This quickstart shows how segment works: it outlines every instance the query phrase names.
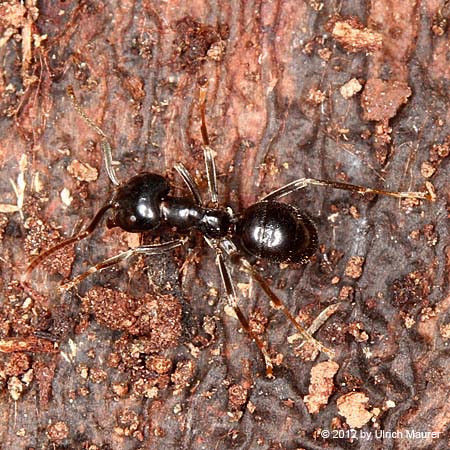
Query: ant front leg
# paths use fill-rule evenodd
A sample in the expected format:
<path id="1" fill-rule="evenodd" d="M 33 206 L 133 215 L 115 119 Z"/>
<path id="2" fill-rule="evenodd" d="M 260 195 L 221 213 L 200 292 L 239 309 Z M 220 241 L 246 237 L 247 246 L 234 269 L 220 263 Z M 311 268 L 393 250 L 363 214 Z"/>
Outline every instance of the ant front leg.
<path id="1" fill-rule="evenodd" d="M 71 244 L 77 243 L 85 238 L 89 235 L 96 229 L 104 215 L 114 205 L 110 202 L 108 202 L 96 213 L 94 217 L 86 228 L 76 235 L 57 244 L 49 248 L 33 259 L 27 268 L 24 275 L 24 279 L 27 279 L 32 271 L 47 258 L 59 250 Z"/>
<path id="2" fill-rule="evenodd" d="M 209 190 L 211 201 L 214 207 L 217 208 L 219 204 L 219 200 L 217 182 L 217 174 L 214 153 L 210 146 L 210 142 L 206 124 L 206 111 L 205 113 L 206 104 L 207 85 L 208 85 L 206 78 L 200 83 L 199 94 L 199 104 L 201 116 L 201 131 L 203 142 L 203 151 Z"/>
<path id="3" fill-rule="evenodd" d="M 308 178 L 300 178 L 289 183 L 273 191 L 258 201 L 272 201 L 277 200 L 289 194 L 306 187 L 307 186 L 315 186 L 330 187 L 336 189 L 346 190 L 362 194 L 375 194 L 395 197 L 398 198 L 416 198 L 420 199 L 433 200 L 433 196 L 428 192 L 397 192 L 371 188 L 352 184 L 333 181 Z"/>
<path id="4" fill-rule="evenodd" d="M 105 163 L 105 167 L 108 175 L 111 181 L 115 186 L 119 186 L 120 183 L 117 177 L 113 166 L 112 155 L 112 151 L 111 146 L 106 135 L 103 131 L 84 111 L 75 95 L 73 87 L 69 85 L 67 88 L 67 93 L 73 104 L 75 109 L 78 113 L 89 126 L 98 134 L 103 138 L 101 145 Z"/>

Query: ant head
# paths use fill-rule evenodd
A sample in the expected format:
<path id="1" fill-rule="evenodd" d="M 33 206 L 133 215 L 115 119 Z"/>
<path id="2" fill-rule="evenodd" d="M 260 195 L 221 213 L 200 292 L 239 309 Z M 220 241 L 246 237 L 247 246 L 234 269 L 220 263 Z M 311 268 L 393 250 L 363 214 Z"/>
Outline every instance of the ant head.
<path id="1" fill-rule="evenodd" d="M 108 220 L 107 224 L 108 228 L 117 227 L 129 232 L 138 232 L 149 231 L 158 227 L 161 222 L 160 202 L 167 196 L 170 190 L 170 186 L 167 180 L 163 177 L 157 174 L 149 173 L 141 173 L 118 187 L 112 203 L 114 211 L 114 216 Z"/>

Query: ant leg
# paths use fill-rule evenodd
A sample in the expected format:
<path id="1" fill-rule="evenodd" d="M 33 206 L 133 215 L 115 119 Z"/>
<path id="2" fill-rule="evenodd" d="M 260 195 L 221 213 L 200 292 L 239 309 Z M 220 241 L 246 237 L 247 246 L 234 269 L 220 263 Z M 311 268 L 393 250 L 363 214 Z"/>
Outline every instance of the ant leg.
<path id="1" fill-rule="evenodd" d="M 101 143 L 105 164 L 106 171 L 112 183 L 116 186 L 120 185 L 113 166 L 112 157 L 112 150 L 107 137 L 101 128 L 89 117 L 87 115 L 82 108 L 76 96 L 75 95 L 73 87 L 69 85 L 67 88 L 67 93 L 71 100 L 73 104 L 75 109 L 78 113 L 90 127 L 100 135 L 104 139 Z"/>
<path id="2" fill-rule="evenodd" d="M 213 151 L 210 147 L 204 147 L 203 150 L 207 176 L 209 192 L 210 193 L 211 201 L 216 209 L 219 203 L 218 200 L 218 195 L 217 178 L 215 160 L 214 156 Z"/>
<path id="3" fill-rule="evenodd" d="M 359 193 L 360 194 L 376 194 L 390 196 L 400 198 L 414 198 L 432 200 L 432 196 L 430 193 L 420 192 L 397 192 L 371 188 L 352 184 L 325 180 L 306 178 L 300 178 L 289 183 L 282 187 L 275 190 L 258 201 L 270 201 L 278 199 L 303 188 L 309 185 L 331 187 L 337 189 L 347 190 Z"/>
<path id="4" fill-rule="evenodd" d="M 319 314 L 308 328 L 307 331 L 310 335 L 312 335 L 321 328 L 324 323 L 340 308 L 341 303 L 336 303 L 328 306 L 322 311 Z M 297 339 L 303 339 L 299 332 L 287 338 L 290 343 Z M 298 347 L 301 348 L 307 341 L 303 340 Z"/>
<path id="5" fill-rule="evenodd" d="M 182 163 L 178 163 L 174 166 L 176 170 L 185 183 L 189 189 L 197 205 L 201 206 L 202 202 L 201 195 L 198 186 L 190 173 Z"/>
<path id="6" fill-rule="evenodd" d="M 309 331 L 304 328 L 292 314 L 279 297 L 273 292 L 264 279 L 245 258 L 241 257 L 240 259 L 243 269 L 255 279 L 264 291 L 271 301 L 271 305 L 274 309 L 281 310 L 288 319 L 296 328 L 300 336 L 306 341 L 310 343 L 319 350 L 327 355 L 330 359 L 334 359 L 334 351 L 328 348 L 312 337 Z"/>
<path id="7" fill-rule="evenodd" d="M 24 279 L 27 279 L 30 274 L 38 265 L 52 254 L 64 247 L 71 244 L 78 242 L 86 237 L 94 231 L 100 222 L 104 215 L 107 210 L 114 206 L 110 203 L 106 203 L 96 214 L 88 226 L 82 231 L 76 235 L 57 244 L 49 248 L 33 259 L 27 268 L 24 275 Z"/>
<path id="8" fill-rule="evenodd" d="M 208 81 L 206 77 L 202 78 L 204 79 L 199 80 L 199 102 L 201 118 L 201 132 L 203 141 L 205 146 L 209 146 L 209 137 L 206 125 L 206 110 L 205 112 L 206 105 L 206 101 Z"/>
<path id="9" fill-rule="evenodd" d="M 237 297 L 234 285 L 228 269 L 223 258 L 223 255 L 216 249 L 216 263 L 219 269 L 222 281 L 225 288 L 229 304 L 233 309 L 242 326 L 249 336 L 255 342 L 263 356 L 265 362 L 267 378 L 273 378 L 273 364 L 265 345 L 251 330 L 248 321 L 239 307 L 237 303 Z"/>
<path id="10" fill-rule="evenodd" d="M 142 254 L 145 255 L 154 255 L 164 253 L 183 245 L 186 242 L 187 238 L 179 239 L 160 244 L 149 245 L 145 245 L 133 248 L 109 258 L 91 267 L 85 272 L 64 284 L 58 289 L 63 290 L 69 290 L 94 273 L 116 264 L 133 256 Z"/>
<path id="11" fill-rule="evenodd" d="M 255 279 L 264 291 L 271 301 L 271 306 L 275 309 L 280 309 L 296 328 L 300 336 L 306 341 L 311 343 L 315 347 L 327 355 L 330 359 L 334 358 L 334 351 L 328 348 L 312 337 L 311 332 L 303 327 L 291 313 L 278 296 L 273 292 L 264 279 L 254 268 L 247 259 L 240 255 L 234 243 L 229 239 L 225 238 L 221 238 L 219 242 L 220 249 L 230 256 L 238 256 L 242 267 L 251 277 Z M 317 320 L 321 320 L 325 321 L 328 317 L 323 319 L 325 313 L 320 315 Z M 319 325 L 320 326 L 323 322 L 316 322 L 315 326 Z M 214 246 L 208 240 L 207 240 L 210 246 Z M 311 325 L 312 332 L 316 331 Z"/>
<path id="12" fill-rule="evenodd" d="M 201 118 L 201 131 L 203 142 L 203 149 L 209 192 L 214 207 L 218 208 L 218 198 L 217 175 L 214 154 L 213 150 L 209 147 L 210 142 L 206 124 L 206 115 L 205 110 L 206 104 L 207 80 L 203 79 L 200 84 L 199 93 L 199 103 Z"/>

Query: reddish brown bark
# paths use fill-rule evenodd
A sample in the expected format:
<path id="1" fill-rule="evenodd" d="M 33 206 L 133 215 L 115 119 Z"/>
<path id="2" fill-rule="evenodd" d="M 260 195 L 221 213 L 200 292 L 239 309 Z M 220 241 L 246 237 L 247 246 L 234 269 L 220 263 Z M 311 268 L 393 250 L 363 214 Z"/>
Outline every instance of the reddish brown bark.
<path id="1" fill-rule="evenodd" d="M 0 306 L 0 439 L 2 449 L 174 449 L 449 448 L 445 438 L 356 440 L 323 438 L 319 430 L 347 429 L 346 414 L 341 416 L 337 406 L 357 392 L 364 400 L 362 410 L 371 419 L 363 430 L 444 432 L 449 425 L 447 350 L 449 294 L 448 200 L 449 86 L 447 7 L 435 0 L 420 2 L 327 2 L 288 0 L 269 2 L 149 1 L 41 1 L 35 5 L 31 1 L 0 4 L 0 170 L 1 301 Z M 179 187 L 183 185 L 171 167 L 181 160 L 205 189 L 198 104 L 198 80 L 208 77 L 207 123 L 218 166 L 222 201 L 238 212 L 278 186 L 303 176 L 344 181 L 393 190 L 420 190 L 428 182 L 436 189 L 437 201 L 402 204 L 392 198 L 365 198 L 342 191 L 310 187 L 286 199 L 316 218 L 321 248 L 306 267 L 282 267 L 260 262 L 261 273 L 307 326 L 327 305 L 340 301 L 340 307 L 315 336 L 334 351 L 339 368 L 316 414 L 310 415 L 305 403 L 315 362 L 303 360 L 309 352 L 290 336 L 295 332 L 282 314 L 272 312 L 263 293 L 237 267 L 234 272 L 242 307 L 259 337 L 267 342 L 275 364 L 275 381 L 265 379 L 263 358 L 235 320 L 224 312 L 225 299 L 212 253 L 197 235 L 191 241 L 192 252 L 182 249 L 160 257 L 134 260 L 92 276 L 68 294 L 59 292 L 57 286 L 97 262 L 139 243 L 138 237 L 101 226 L 92 236 L 35 270 L 27 281 L 22 277 L 31 257 L 56 240 L 76 233 L 103 204 L 112 188 L 103 166 L 99 138 L 78 115 L 65 93 L 71 84 L 85 111 L 109 135 L 120 181 L 146 169 L 166 175 Z M 351 89 L 340 89 L 352 80 Z"/>

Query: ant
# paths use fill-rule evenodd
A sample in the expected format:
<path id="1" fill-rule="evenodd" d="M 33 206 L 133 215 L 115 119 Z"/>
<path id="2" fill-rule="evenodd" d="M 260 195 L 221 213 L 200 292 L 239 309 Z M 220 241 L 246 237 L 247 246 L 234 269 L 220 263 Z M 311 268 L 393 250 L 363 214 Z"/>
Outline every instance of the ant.
<path id="1" fill-rule="evenodd" d="M 309 186 L 319 186 L 352 191 L 361 194 L 378 194 L 402 198 L 432 199 L 431 194 L 423 192 L 396 192 L 370 188 L 346 183 L 309 178 L 301 178 L 293 181 L 263 197 L 256 203 L 236 214 L 228 207 L 220 206 L 214 153 L 211 147 L 205 119 L 207 80 L 199 81 L 199 105 L 201 120 L 202 147 L 206 170 L 210 207 L 205 205 L 198 186 L 190 173 L 182 163 L 177 163 L 174 167 L 191 193 L 190 197 L 177 197 L 170 194 L 170 182 L 159 174 L 143 172 L 124 182 L 119 182 L 112 163 L 112 150 L 106 135 L 84 112 L 70 85 L 66 90 L 77 112 L 102 138 L 101 144 L 106 171 L 114 187 L 114 191 L 109 199 L 95 215 L 88 226 L 78 234 L 51 247 L 32 260 L 26 271 L 26 277 L 45 259 L 58 250 L 85 238 L 95 230 L 107 212 L 113 211 L 106 223 L 107 228 L 118 227 L 128 232 L 138 233 L 164 230 L 163 226 L 174 227 L 181 237 L 164 243 L 138 246 L 109 258 L 93 266 L 61 287 L 65 290 L 72 288 L 90 275 L 136 255 L 155 255 L 170 251 L 185 244 L 188 234 L 194 230 L 200 233 L 209 247 L 215 251 L 215 259 L 228 300 L 242 326 L 258 347 L 264 359 L 267 378 L 273 377 L 273 364 L 265 345 L 251 329 L 248 321 L 238 305 L 235 286 L 227 264 L 227 260 L 235 260 L 258 283 L 270 299 L 273 308 L 280 309 L 295 327 L 303 340 L 313 345 L 315 349 L 326 354 L 331 360 L 335 353 L 311 336 L 324 320 L 325 310 L 308 330 L 294 317 L 283 302 L 270 288 L 264 279 L 249 262 L 248 255 L 272 262 L 285 263 L 307 263 L 318 247 L 318 233 L 313 221 L 309 216 L 290 204 L 278 202 L 282 197 Z"/>

